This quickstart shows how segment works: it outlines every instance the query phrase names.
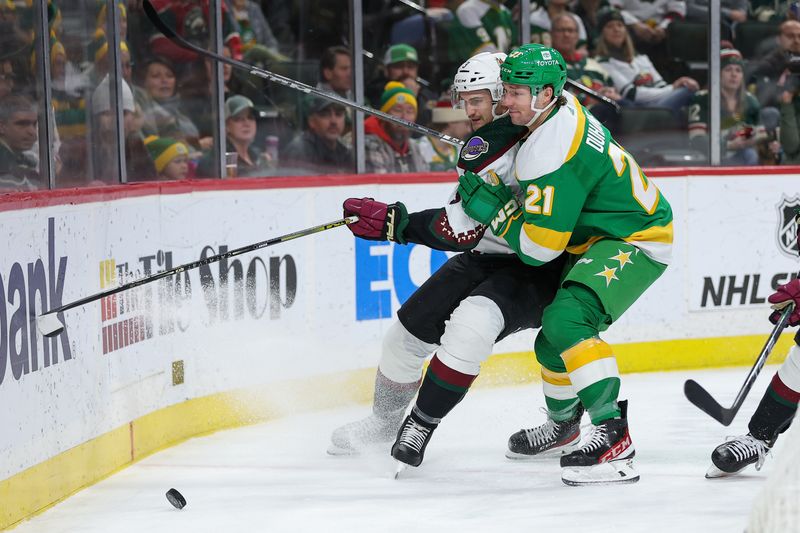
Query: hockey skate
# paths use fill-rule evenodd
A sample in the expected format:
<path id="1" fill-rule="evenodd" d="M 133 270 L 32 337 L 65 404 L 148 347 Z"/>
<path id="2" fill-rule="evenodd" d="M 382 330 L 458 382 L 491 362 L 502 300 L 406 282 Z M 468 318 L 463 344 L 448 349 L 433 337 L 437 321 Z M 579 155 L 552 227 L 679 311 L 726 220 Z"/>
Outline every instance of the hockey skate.
<path id="1" fill-rule="evenodd" d="M 415 467 L 419 466 L 423 460 L 426 447 L 436 426 L 427 424 L 417 418 L 412 411 L 412 414 L 408 415 L 397 433 L 396 440 L 391 450 L 391 455 L 399 462 Z"/>
<path id="2" fill-rule="evenodd" d="M 331 443 L 327 451 L 328 455 L 357 455 L 372 447 L 392 442 L 396 436 L 403 412 L 399 411 L 395 416 L 383 417 L 373 414 L 363 419 L 343 425 L 333 431 L 331 438 Z"/>
<path id="3" fill-rule="evenodd" d="M 749 434 L 730 438 L 712 451 L 712 464 L 704 477 L 710 479 L 735 475 L 749 465 L 755 463 L 756 470 L 760 470 L 766 459 L 774 442 L 760 440 Z"/>
<path id="4" fill-rule="evenodd" d="M 513 434 L 509 439 L 506 457 L 515 460 L 527 460 L 542 457 L 550 457 L 557 456 L 573 451 L 577 446 L 580 440 L 580 422 L 583 411 L 583 407 L 579 405 L 577 411 L 573 417 L 565 421 L 557 422 L 548 417 L 545 423 L 536 427 L 528 429 L 523 429 Z M 547 409 L 542 409 L 543 413 L 548 414 Z"/>
<path id="5" fill-rule="evenodd" d="M 622 400 L 619 404 L 621 417 L 604 421 L 593 428 L 592 432 L 581 447 L 574 451 L 561 457 L 562 480 L 565 484 L 575 486 L 596 484 L 635 483 L 641 478 L 633 465 L 635 450 L 630 437 L 626 415 L 627 402 Z"/>

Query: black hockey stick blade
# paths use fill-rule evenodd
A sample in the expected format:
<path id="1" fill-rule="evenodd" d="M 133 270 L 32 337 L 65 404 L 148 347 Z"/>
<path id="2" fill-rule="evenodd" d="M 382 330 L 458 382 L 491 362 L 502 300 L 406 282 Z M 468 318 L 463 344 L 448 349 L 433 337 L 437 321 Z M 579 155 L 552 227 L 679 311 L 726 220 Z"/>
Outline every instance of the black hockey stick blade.
<path id="1" fill-rule="evenodd" d="M 684 394 L 689 401 L 704 412 L 725 426 L 729 426 L 736 414 L 735 410 L 725 408 L 716 401 L 700 384 L 690 378 L 684 385 Z"/>
<path id="2" fill-rule="evenodd" d="M 61 333 L 65 327 L 60 315 L 65 311 L 103 298 L 136 287 L 205 265 L 284 242 L 324 231 L 344 225 L 357 222 L 360 218 L 354 214 L 342 219 L 297 231 L 281 236 L 231 250 L 193 262 L 184 264 L 169 270 L 161 272 L 115 287 L 100 292 L 52 309 L 45 313 L 36 317 L 37 328 L 44 337 L 53 337 Z"/>
<path id="3" fill-rule="evenodd" d="M 782 310 L 779 318 L 746 378 L 730 408 L 725 408 L 710 395 L 703 387 L 693 380 L 686 380 L 684 387 L 684 394 L 690 402 L 722 424 L 728 426 L 734 419 L 764 365 L 778 338 L 787 325 L 794 307 L 791 303 Z"/>

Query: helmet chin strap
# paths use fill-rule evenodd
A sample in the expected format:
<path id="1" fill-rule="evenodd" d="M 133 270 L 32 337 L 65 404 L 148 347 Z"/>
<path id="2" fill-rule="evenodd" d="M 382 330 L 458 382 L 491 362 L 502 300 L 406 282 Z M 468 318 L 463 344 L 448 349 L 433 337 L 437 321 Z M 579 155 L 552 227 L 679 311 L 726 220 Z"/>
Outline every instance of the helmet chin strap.
<path id="1" fill-rule="evenodd" d="M 508 108 L 504 113 L 500 114 L 497 114 L 496 111 L 497 108 L 500 104 L 499 100 L 498 102 L 493 103 L 492 108 L 492 114 L 493 120 L 495 120 L 503 117 L 507 115 L 508 113 Z"/>
<path id="2" fill-rule="evenodd" d="M 531 120 L 526 123 L 526 127 L 530 127 L 541 115 L 549 110 L 556 103 L 557 99 L 555 96 L 550 103 L 545 106 L 546 107 L 540 109 L 535 107 L 536 97 L 533 97 L 531 104 L 531 110 L 535 112 Z"/>

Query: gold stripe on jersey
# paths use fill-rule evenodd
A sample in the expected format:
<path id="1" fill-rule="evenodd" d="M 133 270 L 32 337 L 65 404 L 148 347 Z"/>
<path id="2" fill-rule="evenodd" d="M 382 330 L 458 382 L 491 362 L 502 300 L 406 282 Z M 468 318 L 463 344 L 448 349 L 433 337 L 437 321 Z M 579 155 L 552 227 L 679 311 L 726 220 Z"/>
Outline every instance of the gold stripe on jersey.
<path id="1" fill-rule="evenodd" d="M 610 345 L 597 338 L 591 338 L 581 342 L 569 349 L 563 352 L 561 356 L 565 364 L 567 371 L 571 373 L 583 366 L 604 358 L 613 358 L 613 354 Z"/>
<path id="2" fill-rule="evenodd" d="M 673 241 L 673 223 L 671 222 L 665 226 L 652 226 L 644 230 L 634 233 L 622 239 L 628 242 L 636 241 L 641 242 L 655 242 L 667 244 L 671 244 Z"/>
<path id="3" fill-rule="evenodd" d="M 576 154 L 582 143 L 585 130 L 586 118 L 581 105 L 577 101 L 573 95 L 572 97 L 575 101 L 575 108 L 577 112 L 577 123 L 576 128 L 569 151 L 565 160 L 565 163 L 571 159 Z"/>
<path id="4" fill-rule="evenodd" d="M 566 247 L 566 251 L 571 254 L 577 255 L 581 255 L 587 252 L 592 245 L 597 242 L 605 238 L 601 236 L 592 236 L 585 242 L 581 244 Z"/>
<path id="5" fill-rule="evenodd" d="M 542 367 L 541 374 L 543 382 L 559 386 L 567 386 L 572 384 L 567 373 L 554 372 Z"/>
<path id="6" fill-rule="evenodd" d="M 564 250 L 567 245 L 572 234 L 571 232 L 563 232 L 537 226 L 533 224 L 523 223 L 523 229 L 526 235 L 531 241 L 539 246 L 555 251 L 560 252 Z"/>

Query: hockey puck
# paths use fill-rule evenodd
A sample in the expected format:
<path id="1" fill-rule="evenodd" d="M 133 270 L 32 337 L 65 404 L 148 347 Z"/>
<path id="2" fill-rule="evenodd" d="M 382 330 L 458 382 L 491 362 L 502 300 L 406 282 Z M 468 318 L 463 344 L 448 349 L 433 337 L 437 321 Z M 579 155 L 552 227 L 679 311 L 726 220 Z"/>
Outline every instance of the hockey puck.
<path id="1" fill-rule="evenodd" d="M 180 509 L 184 508 L 186 505 L 186 501 L 182 494 L 175 489 L 171 488 L 166 492 L 166 496 L 168 500 L 175 508 Z"/>

